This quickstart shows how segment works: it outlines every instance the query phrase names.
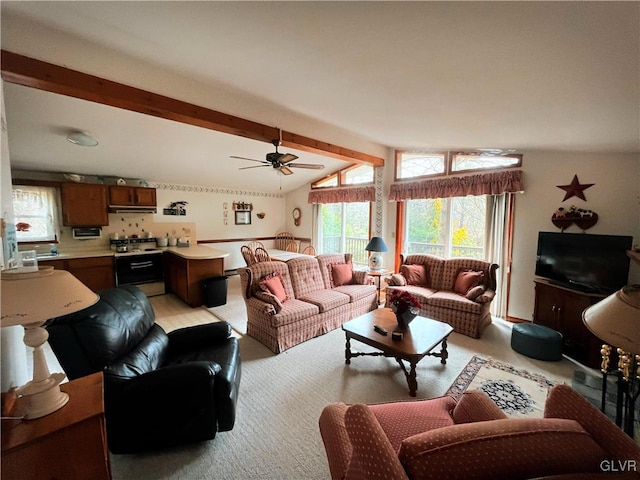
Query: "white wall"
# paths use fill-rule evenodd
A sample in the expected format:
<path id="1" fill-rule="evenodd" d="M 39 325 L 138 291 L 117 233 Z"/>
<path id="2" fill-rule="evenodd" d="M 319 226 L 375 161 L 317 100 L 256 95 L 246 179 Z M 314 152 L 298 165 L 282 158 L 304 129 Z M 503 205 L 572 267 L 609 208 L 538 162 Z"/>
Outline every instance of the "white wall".
<path id="1" fill-rule="evenodd" d="M 229 253 L 229 257 L 225 258 L 225 270 L 232 270 L 246 265 L 240 254 L 240 246 L 246 243 L 247 239 L 273 237 L 279 231 L 289 229 L 288 220 L 293 226 L 293 220 L 285 207 L 286 203 L 284 195 L 244 191 L 219 187 L 213 187 L 155 184 L 151 182 L 157 189 L 158 213 L 153 216 L 154 229 L 161 233 L 163 223 L 184 222 L 195 224 L 195 238 L 190 241 L 215 241 L 206 245 Z M 253 208 L 251 215 L 251 225 L 236 225 L 232 202 L 252 203 Z M 163 216 L 162 209 L 168 207 L 170 202 L 186 201 L 186 216 Z M 263 241 L 267 247 L 272 246 L 272 241 Z M 263 219 L 258 218 L 257 213 L 266 213 Z M 226 210 L 227 216 L 223 216 Z"/>
<path id="2" fill-rule="evenodd" d="M 28 381 L 27 366 L 27 351 L 22 339 L 24 334 L 24 329 L 20 326 L 0 328 L 1 349 L 0 354 L 0 391 L 5 392 L 11 388 L 23 385 Z M 14 222 L 13 209 L 11 197 L 11 180 L 10 157 L 7 135 L 2 83 L 0 80 L 1 130 L 0 176 L 0 196 L 2 208 L 2 218 L 9 222 Z"/>
<path id="3" fill-rule="evenodd" d="M 517 196 L 515 210 L 514 243 L 510 296 L 508 314 L 521 319 L 532 319 L 534 304 L 534 274 L 538 231 L 560 231 L 551 222 L 551 217 L 558 207 L 574 205 L 579 208 L 591 209 L 599 215 L 598 223 L 586 232 L 593 234 L 633 235 L 635 244 L 640 242 L 640 155 L 577 153 L 547 153 L 525 152 L 523 165 L 525 193 Z M 584 191 L 586 202 L 575 196 L 563 202 L 565 191 L 556 187 L 570 183 L 576 174 L 581 184 L 595 183 Z M 640 282 L 640 267 L 632 262 L 630 277 L 630 283 Z M 566 230 L 567 233 L 580 233 L 579 227 L 573 226 Z"/>

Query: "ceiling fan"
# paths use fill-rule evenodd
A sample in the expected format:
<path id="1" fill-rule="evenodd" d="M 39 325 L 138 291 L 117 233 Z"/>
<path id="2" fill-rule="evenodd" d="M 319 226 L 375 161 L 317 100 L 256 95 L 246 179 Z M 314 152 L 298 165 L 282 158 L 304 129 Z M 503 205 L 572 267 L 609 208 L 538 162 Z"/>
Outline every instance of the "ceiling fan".
<path id="1" fill-rule="evenodd" d="M 246 167 L 240 167 L 239 170 L 264 167 L 271 167 L 279 171 L 284 175 L 290 175 L 294 173 L 290 168 L 323 169 L 325 165 L 317 164 L 295 163 L 290 163 L 298 158 L 297 156 L 289 153 L 278 153 L 279 140 L 273 140 L 272 143 L 275 146 L 276 152 L 266 154 L 266 160 L 260 160 L 232 155 L 230 158 L 233 158 L 262 163 L 258 165 Z"/>

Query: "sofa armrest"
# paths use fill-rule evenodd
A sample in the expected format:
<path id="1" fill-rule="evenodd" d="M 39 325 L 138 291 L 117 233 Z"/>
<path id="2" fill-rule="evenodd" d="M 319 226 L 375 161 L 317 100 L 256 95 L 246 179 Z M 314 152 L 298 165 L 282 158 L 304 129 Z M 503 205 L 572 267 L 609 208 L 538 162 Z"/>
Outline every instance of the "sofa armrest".
<path id="1" fill-rule="evenodd" d="M 380 424 L 368 406 L 363 404 L 353 404 L 345 412 L 345 425 L 352 447 L 352 456 L 344 480 L 354 479 L 373 478 L 384 480 L 410 480 L 405 471 Z"/>
<path id="2" fill-rule="evenodd" d="M 344 416 L 347 409 L 347 405 L 343 403 L 332 403 L 324 408 L 319 419 L 319 427 L 322 440 L 324 445 L 332 480 L 339 480 L 343 479 L 348 468 L 352 453 L 352 449 L 344 421 Z"/>
<path id="3" fill-rule="evenodd" d="M 552 388 L 545 403 L 544 418 L 560 418 L 577 420 L 582 426 L 602 448 L 617 459 L 622 460 L 634 459 L 640 466 L 640 445 L 637 444 L 599 410 L 575 390 L 563 383 Z"/>
<path id="4" fill-rule="evenodd" d="M 245 300 L 247 307 L 247 315 L 251 315 L 250 310 L 261 315 L 266 317 L 274 315 L 277 313 L 276 308 L 270 303 L 268 303 L 254 296 L 253 296 Z"/>
<path id="5" fill-rule="evenodd" d="M 273 294 L 267 292 L 259 291 L 254 292 L 254 296 L 258 299 L 273 306 L 275 310 L 275 313 L 279 313 L 283 306 L 281 301 Z"/>
<path id="6" fill-rule="evenodd" d="M 487 290 L 477 297 L 476 297 L 475 301 L 478 303 L 490 303 L 494 298 L 496 294 L 496 292 L 495 291 L 491 289 L 487 289 Z"/>
<path id="7" fill-rule="evenodd" d="M 457 424 L 503 419 L 508 418 L 506 414 L 495 404 L 487 394 L 479 390 L 472 390 L 464 393 L 453 410 L 452 415 L 453 420 Z"/>
<path id="8" fill-rule="evenodd" d="M 366 271 L 354 270 L 353 273 L 353 283 L 359 285 L 369 285 L 373 283 L 373 277 L 369 276 Z"/>
<path id="9" fill-rule="evenodd" d="M 407 285 L 406 278 L 400 273 L 394 273 L 384 278 L 384 280 L 388 286 L 405 286 Z"/>

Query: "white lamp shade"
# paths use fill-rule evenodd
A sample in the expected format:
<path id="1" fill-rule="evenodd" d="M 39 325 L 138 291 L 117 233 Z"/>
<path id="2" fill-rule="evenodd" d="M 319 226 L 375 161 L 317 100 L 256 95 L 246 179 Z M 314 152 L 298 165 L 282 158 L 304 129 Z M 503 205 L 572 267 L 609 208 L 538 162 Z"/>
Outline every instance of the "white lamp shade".
<path id="1" fill-rule="evenodd" d="M 44 267 L 35 272 L 3 271 L 1 277 L 1 326 L 23 325 L 25 330 L 24 343 L 33 348 L 33 379 L 23 386 L 17 389 L 22 415 L 27 419 L 39 418 L 54 412 L 63 407 L 68 401 L 68 395 L 60 390 L 59 385 L 64 379 L 65 375 L 61 373 L 50 374 L 42 347 L 48 338 L 48 333 L 43 325 L 49 319 L 79 311 L 96 303 L 100 298 L 71 274 L 62 270 L 55 270 L 51 267 Z"/>
<path id="2" fill-rule="evenodd" d="M 41 323 L 52 318 L 72 313 L 95 304 L 99 299 L 98 295 L 93 292 L 67 271 L 48 269 L 44 268 L 37 272 L 24 273 L 7 271 L 2 272 L 1 291 L 2 295 L 1 304 L 1 325 L 5 326 Z"/>
<path id="3" fill-rule="evenodd" d="M 583 320 L 588 329 L 599 338 L 612 346 L 620 348 L 627 352 L 634 353 L 640 353 L 640 286 L 627 286 L 584 310 L 583 315 Z"/>

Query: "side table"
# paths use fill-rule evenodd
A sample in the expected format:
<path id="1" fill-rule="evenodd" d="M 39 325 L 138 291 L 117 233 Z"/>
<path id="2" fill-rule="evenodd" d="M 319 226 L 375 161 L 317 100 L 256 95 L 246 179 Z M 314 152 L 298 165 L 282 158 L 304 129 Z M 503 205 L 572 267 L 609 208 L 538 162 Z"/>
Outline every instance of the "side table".
<path id="1" fill-rule="evenodd" d="M 380 305 L 381 283 L 381 276 L 389 274 L 393 272 L 391 270 L 383 269 L 378 270 L 366 270 L 366 273 L 370 276 L 374 277 L 376 279 L 377 299 L 377 304 Z"/>
<path id="2" fill-rule="evenodd" d="M 5 480 L 51 479 L 56 478 L 68 480 L 110 480 L 111 474 L 104 415 L 102 373 L 100 372 L 60 385 L 61 389 L 70 395 L 69 402 L 59 410 L 41 418 L 30 420 L 7 420 L 2 422 L 2 456 L 1 460 L 2 476 Z"/>

